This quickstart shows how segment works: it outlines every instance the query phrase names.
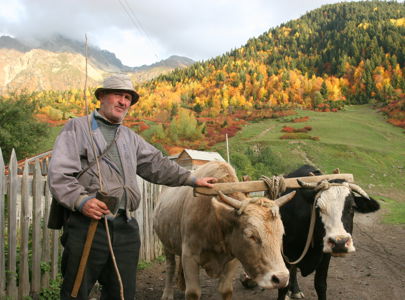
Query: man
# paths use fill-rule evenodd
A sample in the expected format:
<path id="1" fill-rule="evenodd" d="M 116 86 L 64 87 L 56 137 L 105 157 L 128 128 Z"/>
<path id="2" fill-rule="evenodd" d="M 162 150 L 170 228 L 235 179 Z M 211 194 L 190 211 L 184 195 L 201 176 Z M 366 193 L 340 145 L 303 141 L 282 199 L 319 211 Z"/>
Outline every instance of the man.
<path id="1" fill-rule="evenodd" d="M 124 299 L 134 299 L 135 292 L 136 269 L 138 261 L 140 242 L 137 220 L 131 217 L 130 212 L 138 208 L 141 197 L 139 188 L 137 184 L 136 175 L 154 183 L 175 186 L 187 185 L 212 187 L 212 183 L 216 182 L 215 178 L 196 178 L 188 171 L 162 155 L 162 153 L 128 128 L 121 124 L 130 107 L 138 101 L 139 96 L 134 89 L 129 76 L 118 74 L 105 79 L 103 86 L 95 91 L 95 96 L 100 102 L 100 108 L 88 116 L 72 119 L 65 126 L 56 140 L 48 173 L 50 189 L 54 198 L 71 212 L 65 223 L 61 240 L 64 247 L 61 266 L 63 278 L 61 289 L 61 299 L 72 299 L 70 296 L 82 253 L 84 244 L 91 219 L 98 220 L 110 213 L 105 203 L 96 198 L 96 192 L 101 191 L 118 199 L 119 207 L 116 217 L 108 221 L 112 244 L 124 288 Z M 97 279 L 102 286 L 102 299 L 120 299 L 120 290 L 108 246 L 105 225 L 100 223 L 97 227 L 84 276 L 77 299 L 86 299 Z"/>

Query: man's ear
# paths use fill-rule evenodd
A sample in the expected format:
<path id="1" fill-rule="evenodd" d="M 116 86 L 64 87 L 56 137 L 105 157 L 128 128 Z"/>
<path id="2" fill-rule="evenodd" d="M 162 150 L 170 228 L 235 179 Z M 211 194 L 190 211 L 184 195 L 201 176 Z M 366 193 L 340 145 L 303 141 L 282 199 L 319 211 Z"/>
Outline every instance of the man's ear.
<path id="1" fill-rule="evenodd" d="M 238 221 L 239 215 L 238 217 L 237 210 L 229 205 L 224 203 L 220 201 L 215 197 L 214 197 L 212 198 L 211 199 L 212 203 L 215 213 L 217 219 L 223 231 L 228 231 L 232 229 L 236 224 Z"/>

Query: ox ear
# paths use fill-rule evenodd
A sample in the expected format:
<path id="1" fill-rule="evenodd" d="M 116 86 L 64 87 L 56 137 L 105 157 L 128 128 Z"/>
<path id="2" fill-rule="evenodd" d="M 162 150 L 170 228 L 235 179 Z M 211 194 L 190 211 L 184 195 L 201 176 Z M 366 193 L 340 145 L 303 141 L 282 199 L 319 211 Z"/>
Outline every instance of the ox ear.
<path id="1" fill-rule="evenodd" d="M 370 213 L 376 211 L 380 209 L 380 205 L 377 201 L 370 197 L 369 198 L 369 199 L 366 198 L 361 196 L 357 196 L 353 193 L 355 204 L 355 206 L 354 207 L 357 212 L 364 213 Z"/>
<path id="2" fill-rule="evenodd" d="M 237 210 L 231 206 L 221 201 L 220 201 L 215 197 L 214 196 L 211 200 L 217 219 L 221 225 L 229 228 L 233 227 L 237 220 L 238 219 Z"/>

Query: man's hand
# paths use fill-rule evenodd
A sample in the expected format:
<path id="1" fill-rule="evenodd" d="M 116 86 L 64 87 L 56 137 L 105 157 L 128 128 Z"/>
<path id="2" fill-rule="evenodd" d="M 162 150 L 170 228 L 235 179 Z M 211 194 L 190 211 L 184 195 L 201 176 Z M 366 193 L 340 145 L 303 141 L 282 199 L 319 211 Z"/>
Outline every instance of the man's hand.
<path id="1" fill-rule="evenodd" d="M 211 177 L 206 177 L 202 178 L 197 178 L 196 183 L 195 181 L 195 186 L 205 187 L 214 188 L 213 183 L 216 183 L 218 181 L 217 178 Z"/>
<path id="2" fill-rule="evenodd" d="M 82 214 L 83 214 L 88 217 L 96 220 L 100 220 L 104 214 L 105 215 L 106 215 L 110 213 L 109 209 L 105 203 L 95 198 L 91 198 L 93 199 L 88 200 L 83 206 L 81 210 Z"/>

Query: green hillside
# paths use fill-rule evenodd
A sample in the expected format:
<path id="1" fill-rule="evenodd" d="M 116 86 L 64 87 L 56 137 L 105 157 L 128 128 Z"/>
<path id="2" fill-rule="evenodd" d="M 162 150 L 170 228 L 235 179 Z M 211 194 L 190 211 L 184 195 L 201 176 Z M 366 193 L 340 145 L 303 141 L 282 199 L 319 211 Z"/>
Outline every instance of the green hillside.
<path id="1" fill-rule="evenodd" d="M 246 91 L 246 78 L 253 77 L 259 81 L 263 81 L 263 76 L 257 66 L 263 65 L 268 76 L 280 74 L 285 82 L 282 89 L 288 91 L 290 75 L 285 72 L 292 69 L 307 78 L 314 76 L 344 78 L 349 81 L 349 87 L 339 87 L 345 98 L 352 103 L 367 103 L 372 99 L 382 102 L 387 102 L 397 88 L 404 90 L 405 82 L 401 72 L 395 72 L 396 68 L 403 69 L 405 61 L 404 35 L 405 31 L 405 3 L 374 1 L 361 1 L 359 2 L 345 2 L 329 5 L 325 5 L 306 14 L 297 20 L 293 20 L 271 29 L 256 38 L 252 38 L 243 46 L 211 60 L 195 64 L 189 68 L 177 71 L 159 78 L 160 81 L 169 81 L 173 83 L 186 82 L 192 79 L 201 80 L 216 74 L 218 84 L 224 81 L 235 86 L 242 84 L 246 99 L 252 96 L 254 100 L 259 100 L 254 92 Z M 377 77 L 385 72 L 391 73 L 389 82 L 381 83 Z M 289 99 L 290 102 L 301 103 L 306 99 Z M 264 94 L 262 101 L 269 97 L 269 94 Z M 266 86 L 264 82 L 258 86 Z M 221 76 L 215 73 L 221 71 Z"/>
<path id="2" fill-rule="evenodd" d="M 306 122 L 292 123 L 291 118 L 277 119 L 270 119 L 246 126 L 234 137 L 229 140 L 231 162 L 237 169 L 239 175 L 251 175 L 253 179 L 258 179 L 260 175 L 270 175 L 284 174 L 305 163 L 309 163 L 318 167 L 325 173 L 331 173 L 335 168 L 339 168 L 342 173 L 353 173 L 356 183 L 363 187 L 369 194 L 375 196 L 389 207 L 395 207 L 394 215 L 390 215 L 390 222 L 405 222 L 405 141 L 403 130 L 386 123 L 382 115 L 375 112 L 368 104 L 358 106 L 346 106 L 343 111 L 335 112 L 317 112 L 305 110 L 298 111 L 298 117 L 310 117 Z M 318 138 L 320 140 L 299 139 L 281 140 L 280 136 L 284 135 L 281 131 L 284 126 L 299 128 L 309 126 L 313 129 L 306 134 Z M 225 157 L 226 153 L 224 143 L 214 146 Z"/>

